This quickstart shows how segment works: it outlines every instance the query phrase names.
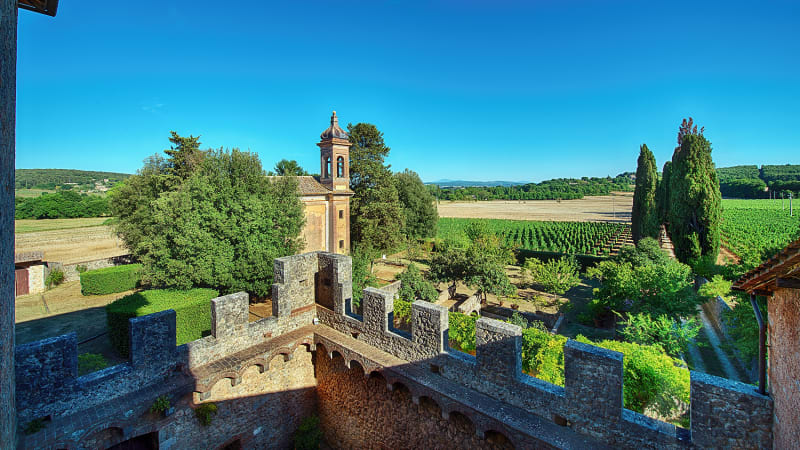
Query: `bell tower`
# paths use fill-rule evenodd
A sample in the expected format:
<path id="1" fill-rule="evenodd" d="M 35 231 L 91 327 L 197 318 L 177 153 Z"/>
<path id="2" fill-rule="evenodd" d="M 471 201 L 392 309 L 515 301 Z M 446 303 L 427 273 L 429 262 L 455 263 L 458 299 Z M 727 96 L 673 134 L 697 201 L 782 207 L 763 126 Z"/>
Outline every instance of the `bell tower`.
<path id="1" fill-rule="evenodd" d="M 324 186 L 333 191 L 349 191 L 349 149 L 351 145 L 349 141 L 349 135 L 339 125 L 335 110 L 333 111 L 331 119 L 331 126 L 321 133 L 319 143 L 321 160 L 320 183 Z"/>

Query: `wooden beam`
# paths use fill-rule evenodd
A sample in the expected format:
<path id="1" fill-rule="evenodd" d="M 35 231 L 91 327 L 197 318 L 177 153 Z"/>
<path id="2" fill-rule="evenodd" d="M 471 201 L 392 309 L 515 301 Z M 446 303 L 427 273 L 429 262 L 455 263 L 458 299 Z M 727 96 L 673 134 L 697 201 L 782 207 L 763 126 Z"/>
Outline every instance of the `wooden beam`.
<path id="1" fill-rule="evenodd" d="M 752 291 L 752 293 L 759 296 L 770 297 L 773 295 L 773 292 L 771 291 L 759 289 Z"/>
<path id="2" fill-rule="evenodd" d="M 794 278 L 777 278 L 777 287 L 782 288 L 800 289 L 800 279 Z"/>

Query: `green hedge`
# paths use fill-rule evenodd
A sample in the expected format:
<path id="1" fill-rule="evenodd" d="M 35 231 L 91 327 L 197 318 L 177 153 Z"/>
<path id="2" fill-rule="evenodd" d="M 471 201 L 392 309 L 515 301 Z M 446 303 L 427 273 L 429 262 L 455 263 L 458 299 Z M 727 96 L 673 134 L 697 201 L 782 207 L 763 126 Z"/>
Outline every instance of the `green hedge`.
<path id="1" fill-rule="evenodd" d="M 81 291 L 83 295 L 100 295 L 121 292 L 134 289 L 140 281 L 142 264 L 129 264 L 88 271 L 80 273 Z"/>
<path id="2" fill-rule="evenodd" d="M 122 357 L 129 357 L 129 319 L 169 309 L 176 310 L 176 335 L 178 345 L 199 339 L 209 332 L 211 328 L 210 300 L 218 296 L 218 291 L 211 289 L 193 289 L 184 291 L 176 290 L 151 290 L 134 293 L 121 298 L 106 306 L 108 332 L 113 346 Z"/>

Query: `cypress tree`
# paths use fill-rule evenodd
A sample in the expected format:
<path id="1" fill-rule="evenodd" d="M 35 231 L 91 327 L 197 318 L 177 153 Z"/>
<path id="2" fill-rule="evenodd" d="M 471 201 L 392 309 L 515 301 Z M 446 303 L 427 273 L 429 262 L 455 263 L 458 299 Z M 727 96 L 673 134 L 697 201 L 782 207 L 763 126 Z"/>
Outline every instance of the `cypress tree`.
<path id="1" fill-rule="evenodd" d="M 668 213 L 670 233 L 678 259 L 686 263 L 705 257 L 714 261 L 719 251 L 719 224 L 721 216 L 721 197 L 717 175 L 711 156 L 711 144 L 701 133 L 696 133 L 696 126 L 693 131 L 679 136 L 680 145 L 674 152 L 669 177 L 669 206 Z"/>
<path id="2" fill-rule="evenodd" d="M 663 167 L 661 178 L 658 183 L 657 202 L 659 221 L 662 223 L 668 222 L 669 199 L 670 172 L 672 161 L 666 161 Z"/>
<path id="3" fill-rule="evenodd" d="M 659 219 L 656 198 L 658 178 L 655 159 L 653 154 L 646 145 L 642 144 L 638 161 L 632 213 L 632 229 L 633 239 L 636 244 L 644 237 L 650 237 L 657 238 L 659 230 Z"/>

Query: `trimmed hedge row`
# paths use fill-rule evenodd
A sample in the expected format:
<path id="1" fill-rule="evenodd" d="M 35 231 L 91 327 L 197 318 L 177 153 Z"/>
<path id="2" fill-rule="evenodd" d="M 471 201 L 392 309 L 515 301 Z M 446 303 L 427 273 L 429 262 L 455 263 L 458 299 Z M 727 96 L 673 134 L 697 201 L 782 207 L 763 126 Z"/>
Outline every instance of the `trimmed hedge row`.
<path id="1" fill-rule="evenodd" d="M 211 289 L 198 289 L 187 290 L 151 290 L 134 293 L 121 298 L 106 306 L 107 324 L 109 335 L 112 345 L 121 356 L 129 357 L 129 319 L 169 309 L 176 310 L 176 331 L 177 345 L 197 340 L 210 332 L 211 326 L 211 315 L 210 300 L 219 296 L 218 291 Z"/>
<path id="2" fill-rule="evenodd" d="M 120 292 L 135 289 L 139 282 L 141 277 L 142 264 L 129 264 L 100 269 L 93 270 L 80 273 L 81 291 L 82 295 L 101 295 Z"/>

